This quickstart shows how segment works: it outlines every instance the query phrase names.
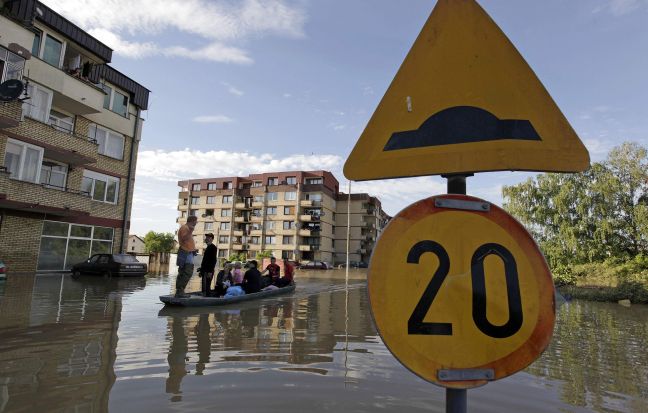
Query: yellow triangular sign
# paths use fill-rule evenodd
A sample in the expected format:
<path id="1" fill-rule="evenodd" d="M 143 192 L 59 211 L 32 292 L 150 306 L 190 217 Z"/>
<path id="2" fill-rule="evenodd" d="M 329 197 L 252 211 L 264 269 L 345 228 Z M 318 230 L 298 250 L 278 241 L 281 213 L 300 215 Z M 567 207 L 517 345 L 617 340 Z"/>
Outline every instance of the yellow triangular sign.
<path id="1" fill-rule="evenodd" d="M 589 165 L 589 154 L 569 123 L 535 74 L 499 27 L 474 0 L 439 0 L 437 4 L 345 164 L 344 173 L 349 180 L 365 180 L 428 175 L 510 170 L 569 172 L 584 171 Z"/>

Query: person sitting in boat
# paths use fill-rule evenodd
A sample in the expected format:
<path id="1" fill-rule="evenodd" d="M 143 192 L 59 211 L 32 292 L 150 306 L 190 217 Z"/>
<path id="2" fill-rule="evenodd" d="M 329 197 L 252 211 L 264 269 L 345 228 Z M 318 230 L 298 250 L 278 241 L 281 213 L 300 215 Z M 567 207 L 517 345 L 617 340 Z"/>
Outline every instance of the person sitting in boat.
<path id="1" fill-rule="evenodd" d="M 271 256 L 270 260 L 270 264 L 266 268 L 261 274 L 263 276 L 262 283 L 264 287 L 272 284 L 276 284 L 276 283 L 280 276 L 280 267 L 276 263 L 276 258 Z"/>
<path id="2" fill-rule="evenodd" d="M 241 286 L 243 282 L 243 275 L 242 266 L 240 262 L 235 262 L 234 264 L 234 268 L 232 272 L 232 276 L 233 282 L 234 285 Z"/>
<path id="3" fill-rule="evenodd" d="M 274 285 L 281 288 L 289 285 L 293 283 L 294 272 L 294 268 L 288 259 L 284 259 L 283 262 L 284 272 L 284 276 L 278 279 Z"/>
<path id="4" fill-rule="evenodd" d="M 249 262 L 250 267 L 245 273 L 242 287 L 246 294 L 256 293 L 260 291 L 262 286 L 261 274 L 257 268 L 257 263 L 254 259 Z"/>
<path id="5" fill-rule="evenodd" d="M 232 264 L 227 261 L 217 275 L 215 284 L 214 293 L 215 297 L 220 297 L 225 294 L 229 286 L 233 284 L 232 271 Z"/>

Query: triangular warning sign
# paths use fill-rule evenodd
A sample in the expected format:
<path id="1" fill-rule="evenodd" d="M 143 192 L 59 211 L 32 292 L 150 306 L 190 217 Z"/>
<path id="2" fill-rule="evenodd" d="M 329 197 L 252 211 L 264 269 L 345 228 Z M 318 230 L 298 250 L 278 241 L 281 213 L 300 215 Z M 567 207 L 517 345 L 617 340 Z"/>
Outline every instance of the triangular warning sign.
<path id="1" fill-rule="evenodd" d="M 346 162 L 344 175 L 351 180 L 363 180 L 428 175 L 510 170 L 569 172 L 584 171 L 589 165 L 589 153 L 540 81 L 510 41 L 483 9 L 473 0 L 439 0 L 437 4 Z"/>

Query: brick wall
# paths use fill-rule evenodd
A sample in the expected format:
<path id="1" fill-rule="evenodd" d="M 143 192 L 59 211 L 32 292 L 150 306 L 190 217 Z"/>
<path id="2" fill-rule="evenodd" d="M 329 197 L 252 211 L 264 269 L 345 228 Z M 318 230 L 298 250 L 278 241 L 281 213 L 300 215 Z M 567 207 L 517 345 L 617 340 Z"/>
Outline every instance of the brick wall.
<path id="1" fill-rule="evenodd" d="M 9 272 L 32 272 L 36 270 L 37 261 L 43 222 L 42 219 L 38 219 L 4 214 L 0 226 L 0 258 L 7 264 Z"/>

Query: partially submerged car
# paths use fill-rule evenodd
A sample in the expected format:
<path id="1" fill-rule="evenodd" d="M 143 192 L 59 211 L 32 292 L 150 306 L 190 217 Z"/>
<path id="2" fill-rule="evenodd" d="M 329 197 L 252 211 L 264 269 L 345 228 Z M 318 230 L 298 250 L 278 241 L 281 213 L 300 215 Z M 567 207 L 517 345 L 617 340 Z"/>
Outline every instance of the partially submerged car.
<path id="1" fill-rule="evenodd" d="M 144 276 L 147 272 L 147 264 L 141 263 L 133 256 L 126 254 L 95 254 L 85 261 L 74 265 L 71 270 L 73 275 L 78 276 L 85 274 L 94 274 L 106 276 Z"/>

